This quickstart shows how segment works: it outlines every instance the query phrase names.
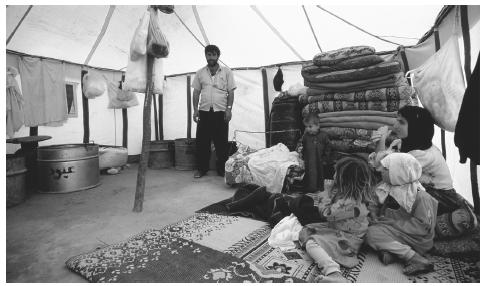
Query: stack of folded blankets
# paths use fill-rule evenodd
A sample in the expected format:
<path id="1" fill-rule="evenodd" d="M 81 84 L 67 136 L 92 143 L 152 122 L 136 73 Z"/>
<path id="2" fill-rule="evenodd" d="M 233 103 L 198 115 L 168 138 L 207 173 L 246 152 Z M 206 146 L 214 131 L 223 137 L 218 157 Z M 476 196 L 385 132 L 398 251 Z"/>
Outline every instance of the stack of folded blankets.
<path id="1" fill-rule="evenodd" d="M 303 118 L 310 113 L 317 113 L 319 117 L 321 130 L 327 133 L 330 138 L 331 146 L 334 151 L 349 153 L 361 152 L 368 153 L 374 151 L 376 145 L 370 140 L 375 130 L 384 125 L 392 126 L 396 119 L 398 110 L 405 105 L 418 105 L 416 94 L 413 88 L 406 82 L 400 62 L 394 60 L 386 61 L 375 53 L 375 49 L 368 46 L 355 46 L 318 54 L 313 59 L 312 63 L 304 65 L 301 72 L 307 89 L 305 94 L 299 97 L 300 103 L 304 105 L 302 112 Z"/>

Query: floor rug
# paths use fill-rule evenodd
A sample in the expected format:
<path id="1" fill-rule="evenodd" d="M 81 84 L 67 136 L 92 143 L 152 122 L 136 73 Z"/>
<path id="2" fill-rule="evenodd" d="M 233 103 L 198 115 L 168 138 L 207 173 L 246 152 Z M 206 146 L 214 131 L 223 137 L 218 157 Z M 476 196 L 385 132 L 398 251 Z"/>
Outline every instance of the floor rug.
<path id="1" fill-rule="evenodd" d="M 403 263 L 396 263 L 385 266 L 379 260 L 375 252 L 367 246 L 364 246 L 358 256 L 359 262 L 357 266 L 351 269 L 342 267 L 341 270 L 344 277 L 349 281 L 353 283 L 365 283 L 386 282 L 393 283 L 397 282 L 416 283 L 460 283 L 479 282 L 480 278 L 479 255 L 469 256 L 467 258 L 457 257 L 446 257 L 431 255 L 428 258 L 434 263 L 435 271 L 421 275 L 415 276 L 405 276 L 403 273 Z M 255 231 L 242 240 L 225 251 L 225 252 L 257 265 L 265 269 L 277 269 L 281 272 L 296 278 L 309 282 L 313 282 L 316 277 L 321 274 L 317 266 L 300 246 L 293 250 L 285 251 L 272 247 L 267 243 L 267 239 L 270 235 L 270 227 L 264 227 Z"/>
<path id="2" fill-rule="evenodd" d="M 196 282 L 200 283 L 207 282 L 304 282 L 298 279 L 275 270 L 261 269 L 260 266 L 200 244 L 194 241 L 203 241 L 207 237 L 218 237 L 221 230 L 230 230 L 230 226 L 235 222 L 240 222 L 244 218 L 231 217 L 203 214 L 198 214 L 179 222 L 161 229 L 151 229 L 134 236 L 126 241 L 97 250 L 93 252 L 73 257 L 66 262 L 67 267 L 91 282 Z M 248 224 L 248 220 L 241 223 Z"/>

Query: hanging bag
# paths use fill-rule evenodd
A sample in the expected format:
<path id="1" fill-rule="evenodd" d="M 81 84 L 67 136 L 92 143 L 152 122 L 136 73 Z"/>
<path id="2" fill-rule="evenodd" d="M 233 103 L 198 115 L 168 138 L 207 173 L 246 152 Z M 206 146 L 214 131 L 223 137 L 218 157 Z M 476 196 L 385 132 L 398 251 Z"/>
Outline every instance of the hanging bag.
<path id="1" fill-rule="evenodd" d="M 148 35 L 148 29 L 150 18 L 150 13 L 146 11 L 141 19 L 137 28 L 131 41 L 130 50 L 130 60 L 134 61 L 138 60 L 142 56 L 146 55 Z"/>
<path id="2" fill-rule="evenodd" d="M 169 53 L 169 45 L 168 41 L 163 33 L 161 29 L 161 22 L 159 16 L 160 13 L 155 9 L 150 9 L 150 17 L 148 31 L 148 41 L 147 52 L 151 55 L 156 58 L 166 58 Z"/>
<path id="3" fill-rule="evenodd" d="M 90 72 L 85 74 L 83 77 L 83 92 L 85 97 L 89 99 L 92 99 L 101 95 L 106 91 L 106 82 L 98 73 L 91 71 Z"/>

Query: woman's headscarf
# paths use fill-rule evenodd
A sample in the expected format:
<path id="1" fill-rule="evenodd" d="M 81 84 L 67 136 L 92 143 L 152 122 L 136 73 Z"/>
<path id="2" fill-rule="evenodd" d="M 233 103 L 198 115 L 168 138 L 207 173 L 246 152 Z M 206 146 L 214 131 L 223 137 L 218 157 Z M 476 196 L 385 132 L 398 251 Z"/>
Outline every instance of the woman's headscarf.
<path id="1" fill-rule="evenodd" d="M 405 118 L 408 123 L 408 134 L 406 138 L 402 138 L 401 152 L 408 152 L 414 150 L 426 150 L 432 146 L 432 139 L 434 135 L 434 120 L 431 115 L 429 111 L 421 107 L 415 106 L 405 106 L 398 111 L 398 114 Z"/>
<path id="2" fill-rule="evenodd" d="M 422 170 L 420 163 L 411 155 L 407 153 L 391 153 L 381 160 L 380 162 L 383 167 L 387 168 L 389 172 L 390 184 L 386 183 L 381 183 L 377 188 L 376 192 L 381 203 L 385 199 L 387 195 L 391 195 L 398 203 L 402 207 L 409 213 L 411 213 L 412 207 L 415 201 L 418 190 L 425 191 L 425 189 L 418 180 L 421 176 Z"/>

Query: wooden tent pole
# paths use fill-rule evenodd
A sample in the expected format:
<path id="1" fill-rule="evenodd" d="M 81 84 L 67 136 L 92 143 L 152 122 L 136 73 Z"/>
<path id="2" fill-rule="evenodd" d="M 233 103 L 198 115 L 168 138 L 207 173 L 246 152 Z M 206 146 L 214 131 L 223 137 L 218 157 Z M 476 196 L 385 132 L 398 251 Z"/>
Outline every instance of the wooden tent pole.
<path id="1" fill-rule="evenodd" d="M 149 158 L 149 151 L 148 153 L 151 137 L 151 106 L 153 94 L 153 69 L 154 57 L 148 54 L 147 63 L 147 78 L 146 91 L 144 103 L 143 114 L 143 132 L 142 147 L 138 172 L 134 206 L 133 209 L 134 212 L 141 212 L 143 207 L 144 194 L 145 186 L 145 175 Z"/>

